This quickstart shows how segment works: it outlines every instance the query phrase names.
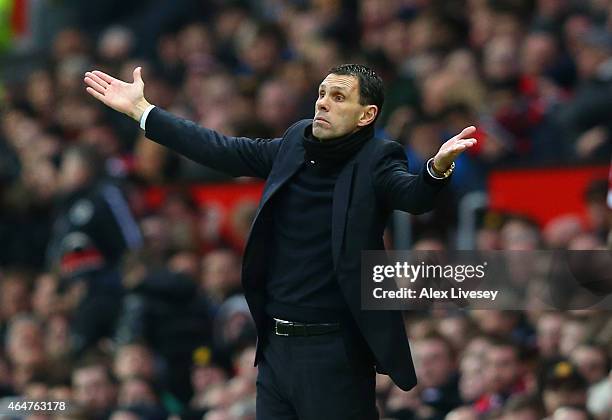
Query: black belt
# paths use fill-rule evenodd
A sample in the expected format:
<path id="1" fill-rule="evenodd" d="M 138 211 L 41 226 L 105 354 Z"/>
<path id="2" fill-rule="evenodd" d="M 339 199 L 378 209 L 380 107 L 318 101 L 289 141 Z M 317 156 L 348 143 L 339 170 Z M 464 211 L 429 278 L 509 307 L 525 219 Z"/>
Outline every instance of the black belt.
<path id="1" fill-rule="evenodd" d="M 275 335 L 284 336 L 311 336 L 322 335 L 332 333 L 340 330 L 340 323 L 302 323 L 282 320 L 274 318 L 274 330 Z"/>

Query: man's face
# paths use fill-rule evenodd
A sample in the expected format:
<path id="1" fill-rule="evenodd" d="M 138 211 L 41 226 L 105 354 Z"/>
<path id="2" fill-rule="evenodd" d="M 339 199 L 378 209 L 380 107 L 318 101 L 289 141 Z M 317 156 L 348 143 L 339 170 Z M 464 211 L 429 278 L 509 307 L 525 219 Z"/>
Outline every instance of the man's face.
<path id="1" fill-rule="evenodd" d="M 115 360 L 114 369 L 116 376 L 123 380 L 133 376 L 140 376 L 151 379 L 155 374 L 154 369 L 154 361 L 151 354 L 147 348 L 136 344 L 125 346 L 119 349 Z"/>
<path id="2" fill-rule="evenodd" d="M 555 356 L 558 352 L 559 345 L 561 338 L 561 330 L 563 326 L 564 319 L 561 315 L 554 313 L 543 315 L 538 321 L 536 328 L 537 328 L 537 344 L 541 353 L 545 356 L 550 357 Z"/>
<path id="3" fill-rule="evenodd" d="M 7 354 L 11 362 L 18 366 L 34 366 L 43 362 L 45 358 L 43 338 L 43 334 L 40 326 L 34 322 L 28 321 L 23 321 L 11 328 L 7 343 Z"/>
<path id="4" fill-rule="evenodd" d="M 584 345 L 581 345 L 571 353 L 570 358 L 577 367 L 581 374 L 586 378 L 589 383 L 593 384 L 605 378 L 607 374 L 606 365 L 606 354 L 602 351 L 596 348 Z"/>
<path id="5" fill-rule="evenodd" d="M 438 387 L 442 386 L 448 382 L 453 372 L 454 365 L 450 350 L 443 341 L 435 339 L 425 339 L 416 343 L 415 348 L 415 357 L 419 362 L 417 365 L 417 373 L 420 384 L 424 387 Z"/>
<path id="6" fill-rule="evenodd" d="M 115 388 L 108 378 L 105 372 L 104 367 L 93 365 L 76 370 L 73 374 L 73 385 L 75 401 L 88 409 L 99 412 L 103 411 L 113 406 L 115 402 Z"/>
<path id="7" fill-rule="evenodd" d="M 216 251 L 210 253 L 204 258 L 202 266 L 202 285 L 205 290 L 212 293 L 219 293 L 223 294 L 234 289 L 240 285 L 240 266 L 233 253 L 226 251 Z"/>
<path id="8" fill-rule="evenodd" d="M 60 188 L 65 192 L 71 192 L 86 184 L 90 177 L 90 173 L 87 167 L 86 162 L 77 155 L 73 154 L 69 154 L 63 158 L 60 169 L 59 176 L 59 180 Z"/>
<path id="9" fill-rule="evenodd" d="M 518 359 L 515 349 L 509 346 L 498 346 L 490 349 L 487 356 L 485 371 L 489 391 L 495 393 L 508 392 L 516 381 L 519 374 L 518 369 Z"/>
<path id="10" fill-rule="evenodd" d="M 315 137 L 321 140 L 337 138 L 354 132 L 358 129 L 372 122 L 378 111 L 375 105 L 360 105 L 359 82 L 355 76 L 329 74 L 320 85 L 318 99 L 315 104 L 315 115 L 312 128 L 312 132 Z"/>
<path id="11" fill-rule="evenodd" d="M 482 358 L 477 356 L 469 355 L 461 360 L 459 387 L 460 396 L 466 401 L 477 400 L 485 391 L 486 386 L 482 368 Z"/>
<path id="12" fill-rule="evenodd" d="M 0 319 L 9 319 L 14 315 L 22 311 L 26 311 L 28 308 L 28 291 L 24 281 L 18 277 L 9 277 L 2 283 L 0 283 Z"/>

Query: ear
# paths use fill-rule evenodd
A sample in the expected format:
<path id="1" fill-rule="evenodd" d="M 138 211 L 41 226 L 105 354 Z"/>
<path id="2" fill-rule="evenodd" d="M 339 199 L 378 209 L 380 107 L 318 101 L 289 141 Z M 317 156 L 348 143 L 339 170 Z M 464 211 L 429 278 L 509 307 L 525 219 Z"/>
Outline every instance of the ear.
<path id="1" fill-rule="evenodd" d="M 366 126 L 372 123 L 378 114 L 378 107 L 375 105 L 367 105 L 364 110 L 359 120 L 357 125 L 360 127 Z"/>

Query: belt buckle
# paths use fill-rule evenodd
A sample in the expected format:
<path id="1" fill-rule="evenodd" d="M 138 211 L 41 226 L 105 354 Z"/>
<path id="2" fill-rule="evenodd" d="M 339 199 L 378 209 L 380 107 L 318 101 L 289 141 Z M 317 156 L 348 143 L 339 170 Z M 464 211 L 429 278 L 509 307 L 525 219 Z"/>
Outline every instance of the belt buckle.
<path id="1" fill-rule="evenodd" d="M 280 324 L 284 324 L 291 325 L 292 323 L 293 322 L 281 320 L 274 318 L 275 322 L 275 326 L 274 330 L 276 335 L 281 336 L 290 336 L 290 334 L 288 333 L 280 333 L 278 330 L 278 325 Z"/>

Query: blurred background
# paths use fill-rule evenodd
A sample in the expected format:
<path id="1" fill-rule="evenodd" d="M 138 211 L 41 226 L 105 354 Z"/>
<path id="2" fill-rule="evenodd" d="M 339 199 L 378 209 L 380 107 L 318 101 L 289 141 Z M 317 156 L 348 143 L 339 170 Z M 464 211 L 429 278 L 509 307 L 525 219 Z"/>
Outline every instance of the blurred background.
<path id="1" fill-rule="evenodd" d="M 318 84 L 336 63 L 357 62 L 372 66 L 386 82 L 386 102 L 377 127 L 378 135 L 403 144 L 412 171 L 416 172 L 444 141 L 468 125 L 477 125 L 478 145 L 459 158 L 451 186 L 444 191 L 435 210 L 421 216 L 394 215 L 385 238 L 390 249 L 571 250 L 607 249 L 610 245 L 612 195 L 608 183 L 612 144 L 612 0 L 173 0 L 0 0 L 0 396 L 20 395 L 36 399 L 68 399 L 75 402 L 72 412 L 53 415 L 57 419 L 159 419 L 254 420 L 254 329 L 240 286 L 240 257 L 263 185 L 255 179 L 232 179 L 187 160 L 145 139 L 136 122 L 97 103 L 84 92 L 83 73 L 96 68 L 130 82 L 135 66 L 142 66 L 148 101 L 227 135 L 276 138 L 295 120 L 312 117 Z M 381 375 L 377 382 L 381 419 L 610 419 L 612 415 L 612 320 L 609 312 L 581 311 L 406 311 L 405 316 L 420 383 L 406 394 Z"/>

